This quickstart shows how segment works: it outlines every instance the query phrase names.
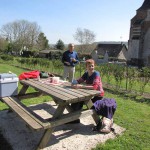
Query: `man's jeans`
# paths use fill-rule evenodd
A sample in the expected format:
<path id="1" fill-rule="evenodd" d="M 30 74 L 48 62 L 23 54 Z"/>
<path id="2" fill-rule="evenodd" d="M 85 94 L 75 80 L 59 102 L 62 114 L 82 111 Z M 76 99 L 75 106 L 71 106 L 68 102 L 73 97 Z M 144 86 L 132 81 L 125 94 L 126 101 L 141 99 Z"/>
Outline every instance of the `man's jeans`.
<path id="1" fill-rule="evenodd" d="M 73 78 L 74 80 L 75 67 L 69 66 L 64 66 L 64 72 L 63 79 L 66 80 L 69 74 L 69 82 L 72 82 Z"/>

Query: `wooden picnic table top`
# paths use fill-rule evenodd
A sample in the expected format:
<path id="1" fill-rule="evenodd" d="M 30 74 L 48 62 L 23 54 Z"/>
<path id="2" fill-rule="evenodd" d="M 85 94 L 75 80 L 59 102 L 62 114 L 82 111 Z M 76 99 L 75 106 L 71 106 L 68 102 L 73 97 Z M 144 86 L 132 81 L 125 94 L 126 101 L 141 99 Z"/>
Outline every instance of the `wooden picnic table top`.
<path id="1" fill-rule="evenodd" d="M 34 79 L 31 79 L 27 80 L 22 80 L 19 82 L 25 86 L 27 86 L 35 88 L 35 89 L 48 95 L 61 102 L 73 103 L 76 102 L 81 101 L 85 101 L 90 99 L 94 96 L 98 96 L 100 94 L 99 91 L 94 90 L 82 89 L 74 89 L 71 87 L 71 83 L 67 82 L 63 82 L 62 84 L 50 84 L 48 83 L 48 79 L 43 79 L 39 81 L 39 80 Z"/>

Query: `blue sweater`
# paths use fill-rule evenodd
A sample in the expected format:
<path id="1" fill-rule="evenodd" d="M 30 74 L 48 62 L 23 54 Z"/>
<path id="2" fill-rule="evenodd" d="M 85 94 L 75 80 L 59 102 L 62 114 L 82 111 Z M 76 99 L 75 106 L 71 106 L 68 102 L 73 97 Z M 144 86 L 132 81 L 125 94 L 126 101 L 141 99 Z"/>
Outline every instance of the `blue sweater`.
<path id="1" fill-rule="evenodd" d="M 78 62 L 79 61 L 78 56 L 76 51 L 71 52 L 68 50 L 64 52 L 62 58 L 62 62 L 63 62 L 65 66 L 70 66 L 74 67 Z M 76 62 L 74 62 L 70 59 L 72 58 L 76 59 Z M 69 65 L 64 62 L 68 62 L 71 64 Z"/>

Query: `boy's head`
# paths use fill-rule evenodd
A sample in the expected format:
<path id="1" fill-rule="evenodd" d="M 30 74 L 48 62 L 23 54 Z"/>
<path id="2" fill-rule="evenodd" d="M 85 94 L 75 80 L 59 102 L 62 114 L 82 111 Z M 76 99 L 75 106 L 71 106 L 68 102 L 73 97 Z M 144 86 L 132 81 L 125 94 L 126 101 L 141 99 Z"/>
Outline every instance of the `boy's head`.
<path id="1" fill-rule="evenodd" d="M 89 59 L 87 60 L 86 61 L 86 68 L 87 66 L 87 65 L 91 65 L 92 64 L 93 66 L 93 63 L 95 67 L 95 61 L 93 59 Z"/>
<path id="2" fill-rule="evenodd" d="M 86 61 L 86 68 L 88 72 L 93 72 L 94 70 L 95 65 L 95 61 L 93 59 L 89 59 L 87 60 Z"/>

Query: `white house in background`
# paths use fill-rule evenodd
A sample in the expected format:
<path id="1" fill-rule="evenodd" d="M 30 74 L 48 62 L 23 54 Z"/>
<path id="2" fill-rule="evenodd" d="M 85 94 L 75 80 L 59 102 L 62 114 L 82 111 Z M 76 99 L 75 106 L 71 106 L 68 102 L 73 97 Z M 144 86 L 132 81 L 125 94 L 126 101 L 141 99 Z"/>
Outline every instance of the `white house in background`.
<path id="1" fill-rule="evenodd" d="M 128 52 L 127 45 L 126 46 L 127 42 L 122 43 L 124 42 L 101 42 L 97 44 L 96 48 L 92 51 L 91 55 L 92 57 L 95 61 L 95 62 L 99 64 L 100 63 L 104 63 L 108 62 L 108 58 L 110 57 L 117 58 L 117 59 L 126 61 L 127 59 Z M 104 59 L 98 59 L 99 56 L 104 56 Z"/>

